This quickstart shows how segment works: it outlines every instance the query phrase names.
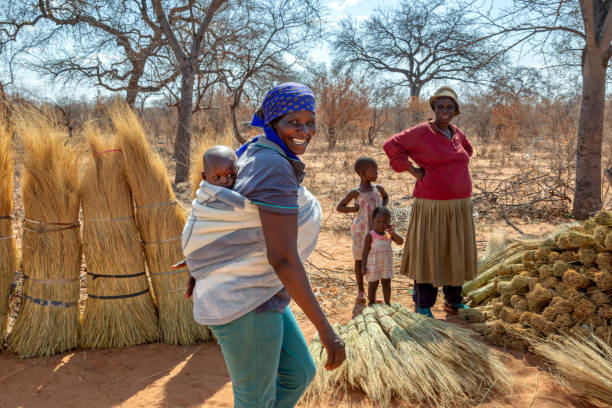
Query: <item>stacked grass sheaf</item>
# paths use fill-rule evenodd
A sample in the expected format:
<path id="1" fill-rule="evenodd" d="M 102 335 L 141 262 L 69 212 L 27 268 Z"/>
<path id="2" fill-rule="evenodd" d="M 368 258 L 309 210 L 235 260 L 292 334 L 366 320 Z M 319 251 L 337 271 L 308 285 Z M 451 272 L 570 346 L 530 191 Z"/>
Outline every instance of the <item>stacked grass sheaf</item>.
<path id="1" fill-rule="evenodd" d="M 474 323 L 474 328 L 481 333 L 493 344 L 520 349 L 530 349 L 529 337 L 544 337 L 566 334 L 583 337 L 593 333 L 605 342 L 612 343 L 611 321 L 612 317 L 612 213 L 603 210 L 581 225 L 575 225 L 555 233 L 553 237 L 526 242 L 514 242 L 496 255 L 485 261 L 481 267 L 482 273 L 463 287 L 473 309 L 461 311 L 460 315 Z"/>
<path id="2" fill-rule="evenodd" d="M 23 230 L 22 250 L 24 279 L 22 305 L 8 341 L 9 350 L 22 357 L 48 356 L 74 348 L 78 345 L 79 329 L 79 313 L 78 306 L 80 282 L 81 250 L 78 219 L 79 214 L 77 154 L 70 145 L 66 134 L 51 113 L 32 110 L 21 111 L 16 117 L 16 130 L 22 142 L 25 153 L 22 183 L 22 191 L 25 216 Z"/>
<path id="3" fill-rule="evenodd" d="M 549 362 L 553 372 L 562 384 L 571 388 L 576 391 L 598 399 L 608 405 L 612 405 L 612 347 L 595 336 L 590 335 L 586 337 L 571 338 L 567 337 L 557 337 L 542 341 L 533 341 L 533 347 L 535 352 Z"/>
<path id="4" fill-rule="evenodd" d="M 159 325 L 145 270 L 144 255 L 134 217 L 132 196 L 123 171 L 123 158 L 114 138 L 101 136 L 96 127 L 88 126 L 85 132 L 92 154 L 86 162 L 80 185 L 80 194 L 83 213 L 83 247 L 87 268 L 87 300 L 82 318 L 80 345 L 85 348 L 110 348 L 127 347 L 155 341 L 159 338 Z"/>
<path id="5" fill-rule="evenodd" d="M 0 116 L 0 348 L 2 348 L 5 335 L 8 311 L 8 300 L 10 293 L 10 289 L 16 267 L 17 259 L 16 254 L 15 239 L 13 231 L 13 175 L 14 163 L 11 148 L 11 133 L 6 118 Z"/>
<path id="6" fill-rule="evenodd" d="M 170 185 L 164 165 L 159 156 L 152 151 L 146 139 L 143 127 L 133 111 L 126 106 L 115 106 L 110 115 L 115 128 L 124 159 L 126 176 L 135 201 L 136 209 L 136 221 L 145 249 L 146 260 L 159 313 L 159 321 L 161 332 L 161 340 L 165 343 L 173 345 L 191 344 L 200 340 L 211 340 L 211 334 L 208 328 L 194 321 L 192 301 L 184 298 L 185 283 L 188 277 L 187 269 L 172 271 L 170 266 L 183 259 L 181 243 L 181 235 L 186 219 L 185 213 L 178 203 Z"/>
<path id="7" fill-rule="evenodd" d="M 346 361 L 341 367 L 333 371 L 326 371 L 324 367 L 328 355 L 317 337 L 312 341 L 310 348 L 317 367 L 317 373 L 304 398 L 305 402 L 311 405 L 324 403 L 330 392 L 333 397 L 351 391 L 362 391 L 377 406 L 392 406 L 396 400 L 423 406 L 466 406 L 510 389 L 508 375 L 502 363 L 485 347 L 470 338 L 470 332 L 439 320 L 427 318 L 413 313 L 401 305 L 388 306 L 378 305 L 366 308 L 363 313 L 350 321 L 347 325 L 336 327 L 346 346 Z"/>

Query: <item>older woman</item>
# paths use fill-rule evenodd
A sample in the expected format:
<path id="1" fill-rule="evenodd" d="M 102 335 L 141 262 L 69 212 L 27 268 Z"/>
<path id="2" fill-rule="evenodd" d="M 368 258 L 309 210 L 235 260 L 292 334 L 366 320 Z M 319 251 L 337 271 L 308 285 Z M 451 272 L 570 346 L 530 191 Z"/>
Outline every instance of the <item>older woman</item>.
<path id="1" fill-rule="evenodd" d="M 313 249 L 320 223 L 308 230 L 304 230 L 303 204 L 299 204 L 298 198 L 306 194 L 300 187 L 304 174 L 305 165 L 299 158 L 306 150 L 316 131 L 314 95 L 310 89 L 299 83 L 285 83 L 271 89 L 253 119 L 252 125 L 264 128 L 265 134 L 253 139 L 238 150 L 238 174 L 232 191 L 202 182 L 192 212 L 183 233 L 183 248 L 191 275 L 197 279 L 194 290 L 194 317 L 199 323 L 209 325 L 221 348 L 231 377 L 234 394 L 234 407 L 294 407 L 314 376 L 315 366 L 304 337 L 288 305 L 292 298 L 315 326 L 328 356 L 326 369 L 335 369 L 345 358 L 344 344 L 328 322 L 311 289 L 300 256 Z M 235 209 L 247 208 L 254 213 L 255 220 L 249 219 L 248 226 L 222 237 L 217 233 L 232 219 L 213 221 L 212 233 L 216 238 L 204 245 L 193 245 L 204 240 L 207 232 L 204 217 L 215 210 L 231 209 L 233 204 Z M 309 250 L 302 249 L 304 239 L 310 239 Z M 198 233 L 198 221 L 203 226 Z M 215 256 L 219 256 L 217 261 L 210 261 Z M 243 216 L 236 212 L 235 219 Z M 298 226 L 302 235 L 298 239 Z M 257 225 L 257 213 L 261 226 Z"/>
<path id="2" fill-rule="evenodd" d="M 428 100 L 436 118 L 392 136 L 384 145 L 383 149 L 389 158 L 391 167 L 397 172 L 407 172 L 417 179 L 413 192 L 414 200 L 403 257 L 401 270 L 415 281 L 413 295 L 416 312 L 433 318 L 431 307 L 435 304 L 439 286 L 443 287 L 445 299 L 445 310 L 451 312 L 468 307 L 462 303 L 462 284 L 475 276 L 477 267 L 475 237 L 471 199 L 472 187 L 468 164 L 473 149 L 461 130 L 450 122 L 460 111 L 457 95 L 451 88 L 442 87 Z M 414 167 L 410 160 L 419 166 Z"/>

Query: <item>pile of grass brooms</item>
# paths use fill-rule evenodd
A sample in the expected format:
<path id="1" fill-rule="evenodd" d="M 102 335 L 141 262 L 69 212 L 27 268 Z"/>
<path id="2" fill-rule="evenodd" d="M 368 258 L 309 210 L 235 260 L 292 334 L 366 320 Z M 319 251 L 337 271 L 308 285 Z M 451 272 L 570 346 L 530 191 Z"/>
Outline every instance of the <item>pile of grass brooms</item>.
<path id="1" fill-rule="evenodd" d="M 159 340 L 174 345 L 212 339 L 210 331 L 193 320 L 191 303 L 183 295 L 188 270 L 171 270 L 170 266 L 183 258 L 180 239 L 185 217 L 174 196 L 162 160 L 151 150 L 137 116 L 127 106 L 115 106 L 110 113 L 113 127 L 105 132 L 90 124 L 83 133 L 91 151 L 83 156 L 80 138 L 69 139 L 64 127 L 51 112 L 30 107 L 22 109 L 11 117 L 15 133 L 24 150 L 22 180 L 24 212 L 22 248 L 23 279 L 19 312 L 7 339 L 8 349 L 20 357 L 47 356 L 77 347 L 92 348 L 126 347 Z M 12 198 L 13 162 L 10 149 L 12 136 L 7 120 L 0 120 L 0 321 L 4 332 L 9 292 L 17 262 L 13 232 Z M 82 293 L 82 249 L 84 254 L 86 278 L 85 293 Z"/>
<path id="2" fill-rule="evenodd" d="M 538 240 L 515 241 L 494 256 L 484 261 L 480 267 L 481 273 L 473 280 L 464 284 L 464 292 L 472 309 L 460 312 L 462 316 L 475 324 L 474 328 L 494 344 L 511 348 L 529 348 L 528 337 L 546 337 L 558 334 L 564 334 L 585 336 L 592 332 L 604 341 L 610 342 L 611 336 L 610 321 L 612 314 L 612 212 L 601 211 L 581 225 L 574 225 L 550 238 Z"/>
<path id="3" fill-rule="evenodd" d="M 569 226 L 544 239 L 515 240 L 500 251 L 482 262 L 479 275 L 463 287 L 472 309 L 460 311 L 460 316 L 473 323 L 473 328 L 493 344 L 507 348 L 530 350 L 545 359 L 562 384 L 612 405 L 612 332 L 611 328 L 612 310 L 612 212 L 601 211 L 581 225 Z"/>
<path id="4" fill-rule="evenodd" d="M 317 368 L 317 373 L 304 398 L 307 404 L 321 404 L 329 396 L 347 395 L 351 391 L 363 392 L 378 406 L 391 406 L 396 400 L 426 406 L 464 406 L 480 402 L 484 399 L 509 389 L 509 379 L 504 367 L 489 349 L 470 338 L 470 332 L 448 323 L 416 314 L 398 304 L 391 306 L 377 305 L 366 309 L 346 325 L 335 327 L 346 344 L 346 362 L 336 370 L 326 371 L 324 367 L 327 355 L 319 340 L 315 337 L 310 346 Z"/>

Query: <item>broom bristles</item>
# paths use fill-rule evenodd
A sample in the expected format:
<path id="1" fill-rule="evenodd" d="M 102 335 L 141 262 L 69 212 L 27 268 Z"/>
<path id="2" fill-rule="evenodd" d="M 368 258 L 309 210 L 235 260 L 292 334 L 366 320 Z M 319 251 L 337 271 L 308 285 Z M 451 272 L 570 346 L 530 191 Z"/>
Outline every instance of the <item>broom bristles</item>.
<path id="1" fill-rule="evenodd" d="M 5 115 L 0 115 L 0 261 L 0 348 L 3 348 L 3 340 L 6 334 L 6 327 L 8 311 L 8 299 L 17 261 L 13 225 L 13 179 L 14 165 L 13 156 L 11 148 L 11 141 L 12 131 L 9 126 L 8 119 Z"/>
<path id="2" fill-rule="evenodd" d="M 123 173 L 123 159 L 117 147 L 115 138 L 101 136 L 98 129 L 90 124 L 86 127 L 85 134 L 92 154 L 86 164 L 80 187 L 80 193 L 83 211 L 83 246 L 88 273 L 87 282 L 88 295 L 81 323 L 81 346 L 87 348 L 110 348 L 127 347 L 158 340 L 159 334 L 159 323 L 145 272 L 144 257 L 133 214 L 132 196 Z M 115 300 L 113 296 L 129 296 Z"/>
<path id="3" fill-rule="evenodd" d="M 583 338 L 577 338 L 553 336 L 546 341 L 531 340 L 535 352 L 551 363 L 554 372 L 561 383 L 586 395 L 594 397 L 607 404 L 612 405 L 612 347 L 604 341 L 593 335 Z"/>
<path id="4" fill-rule="evenodd" d="M 336 389 L 346 390 L 357 389 L 363 391 L 373 402 L 381 406 L 390 406 L 395 399 L 426 406 L 468 406 L 483 399 L 483 392 L 492 395 L 507 391 L 509 387 L 507 371 L 503 365 L 489 350 L 470 338 L 470 332 L 447 323 L 417 315 L 400 305 L 387 306 L 377 305 L 365 309 L 363 313 L 338 330 L 345 342 L 347 357 L 343 367 L 314 380 L 305 397 L 306 402 L 312 404 L 322 402 L 329 398 L 328 391 Z M 324 362 L 323 354 L 317 361 L 317 377 Z"/>
<path id="5" fill-rule="evenodd" d="M 22 110 L 16 117 L 16 128 L 25 150 L 22 194 L 25 214 L 23 241 L 24 297 L 21 309 L 9 338 L 9 349 L 21 357 L 47 356 L 74 348 L 78 345 L 79 326 L 77 305 L 80 288 L 79 274 L 81 263 L 81 250 L 78 225 L 79 201 L 78 197 L 77 168 L 78 154 L 68 142 L 67 135 L 53 115 L 47 111 L 37 111 L 31 108 Z"/>
<path id="6" fill-rule="evenodd" d="M 134 112 L 126 104 L 117 104 L 111 110 L 111 119 L 117 134 L 124 159 L 126 177 L 136 204 L 136 222 L 142 239 L 145 245 L 145 256 L 159 313 L 159 320 L 162 342 L 173 345 L 191 344 L 199 340 L 210 340 L 212 336 L 208 328 L 194 321 L 192 302 L 184 298 L 183 294 L 188 274 L 187 270 L 171 271 L 170 266 L 183 259 L 181 244 L 181 235 L 186 219 L 185 212 L 176 201 L 163 163 L 160 157 L 152 151 L 146 139 L 142 125 Z"/>

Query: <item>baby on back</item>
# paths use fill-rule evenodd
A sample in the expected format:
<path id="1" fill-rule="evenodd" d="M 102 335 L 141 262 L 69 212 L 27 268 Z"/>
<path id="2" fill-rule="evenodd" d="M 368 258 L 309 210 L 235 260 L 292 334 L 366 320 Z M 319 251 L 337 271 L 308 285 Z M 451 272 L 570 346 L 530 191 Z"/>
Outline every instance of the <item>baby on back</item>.
<path id="1" fill-rule="evenodd" d="M 238 170 L 237 165 L 237 155 L 231 148 L 221 145 L 217 145 L 206 150 L 203 156 L 203 170 L 201 174 L 203 180 L 212 185 L 233 189 Z M 192 296 L 195 285 L 195 279 L 190 275 L 186 284 L 185 296 L 189 298 Z M 178 269 L 186 266 L 186 262 L 184 259 L 171 267 L 174 269 Z"/>

